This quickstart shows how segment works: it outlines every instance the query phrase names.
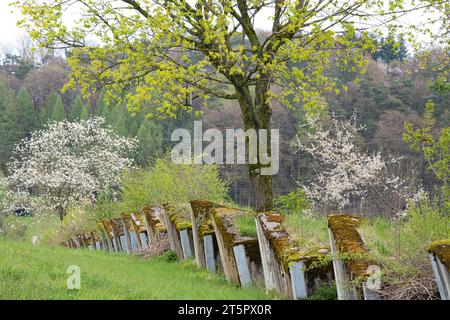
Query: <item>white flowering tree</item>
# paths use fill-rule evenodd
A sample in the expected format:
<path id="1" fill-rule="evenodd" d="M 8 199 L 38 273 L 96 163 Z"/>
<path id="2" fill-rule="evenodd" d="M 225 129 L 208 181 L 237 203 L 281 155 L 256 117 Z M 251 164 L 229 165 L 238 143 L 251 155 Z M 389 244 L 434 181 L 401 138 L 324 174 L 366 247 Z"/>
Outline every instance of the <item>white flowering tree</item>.
<path id="1" fill-rule="evenodd" d="M 369 153 L 362 150 L 356 143 L 359 131 L 363 128 L 356 125 L 356 119 L 354 115 L 350 121 L 340 121 L 332 117 L 331 122 L 323 121 L 317 117 L 307 116 L 306 121 L 309 128 L 301 139 L 297 137 L 296 145 L 301 150 L 308 153 L 313 157 L 315 174 L 314 179 L 304 186 L 307 195 L 314 201 L 315 205 L 329 211 L 341 210 L 349 207 L 352 199 L 371 200 L 380 208 L 390 214 L 400 213 L 406 207 L 406 201 L 411 195 L 411 177 L 408 173 L 409 168 L 405 168 L 405 164 L 400 157 L 384 155 L 380 152 Z"/>
<path id="2" fill-rule="evenodd" d="M 17 192 L 26 192 L 42 197 L 45 201 L 46 205 L 57 212 L 62 221 L 67 210 L 70 206 L 83 201 L 95 202 L 99 194 L 106 193 L 113 195 L 117 192 L 120 182 L 120 175 L 123 169 L 132 168 L 133 162 L 129 155 L 136 147 L 136 141 L 116 135 L 110 128 L 105 126 L 102 118 L 96 117 L 85 121 L 73 122 L 65 121 L 50 123 L 47 129 L 34 132 L 31 137 L 22 141 L 15 149 L 13 158 L 9 166 L 10 175 L 6 178 L 11 189 Z"/>

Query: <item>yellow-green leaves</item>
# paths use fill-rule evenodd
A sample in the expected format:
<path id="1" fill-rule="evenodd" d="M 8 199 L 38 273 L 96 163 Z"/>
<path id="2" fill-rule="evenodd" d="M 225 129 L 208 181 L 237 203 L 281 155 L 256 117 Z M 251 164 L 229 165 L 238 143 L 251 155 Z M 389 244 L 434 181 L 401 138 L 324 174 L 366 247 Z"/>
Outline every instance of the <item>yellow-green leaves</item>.
<path id="1" fill-rule="evenodd" d="M 357 31 L 360 22 L 369 20 L 376 12 L 388 15 L 387 8 L 392 11 L 402 9 L 403 0 L 377 1 L 352 0 L 348 1 L 279 1 L 272 3 L 259 0 L 160 1 L 154 0 L 124 1 L 90 0 L 18 0 L 15 5 L 20 8 L 25 18 L 20 22 L 42 46 L 70 49 L 68 62 L 71 69 L 70 80 L 64 88 L 79 87 L 85 97 L 103 86 L 107 99 L 126 99 L 130 110 L 136 110 L 150 103 L 157 106 L 149 111 L 151 116 L 174 117 L 178 110 L 192 111 L 192 107 L 186 103 L 186 97 L 194 94 L 204 100 L 209 95 L 231 99 L 240 91 L 251 92 L 255 86 L 264 87 L 279 86 L 282 90 L 264 92 L 256 104 L 276 98 L 288 107 L 302 104 L 308 107 L 316 104 L 320 96 L 328 92 L 340 93 L 341 89 L 333 75 L 327 72 L 332 65 L 347 71 L 364 72 L 365 54 L 374 49 L 372 38 L 362 31 Z M 271 15 L 263 26 L 256 18 L 262 11 Z"/>

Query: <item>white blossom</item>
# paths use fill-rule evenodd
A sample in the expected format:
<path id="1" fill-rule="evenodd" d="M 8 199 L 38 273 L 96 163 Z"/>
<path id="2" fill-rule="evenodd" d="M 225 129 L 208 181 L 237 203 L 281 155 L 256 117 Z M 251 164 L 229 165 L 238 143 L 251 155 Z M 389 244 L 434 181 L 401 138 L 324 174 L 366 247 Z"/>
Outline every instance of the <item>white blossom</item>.
<path id="1" fill-rule="evenodd" d="M 394 214 L 401 209 L 409 195 L 408 180 L 400 177 L 395 167 L 399 165 L 401 158 L 390 156 L 383 156 L 381 152 L 366 153 L 355 144 L 358 132 L 363 128 L 357 126 L 355 116 L 349 121 L 339 121 L 333 116 L 330 125 L 325 125 L 318 118 L 307 117 L 307 123 L 312 130 L 307 132 L 303 142 L 297 135 L 297 145 L 299 149 L 312 155 L 315 161 L 315 170 L 316 174 L 313 181 L 304 186 L 306 193 L 314 202 L 316 206 L 324 207 L 328 210 L 341 210 L 349 206 L 353 198 L 365 199 L 369 197 L 377 196 L 379 202 L 384 202 Z"/>
<path id="2" fill-rule="evenodd" d="M 57 210 L 62 219 L 67 208 L 76 203 L 83 201 L 95 202 L 99 194 L 104 193 L 113 194 L 118 191 L 121 171 L 132 167 L 133 162 L 129 157 L 130 152 L 136 148 L 136 140 L 117 136 L 110 128 L 104 126 L 104 119 L 95 117 L 85 121 L 73 122 L 64 121 L 50 123 L 47 129 L 34 132 L 30 138 L 24 140 L 16 147 L 12 161 L 9 165 L 10 176 L 6 177 L 8 184 L 16 192 L 25 192 L 42 197 L 50 208 Z"/>

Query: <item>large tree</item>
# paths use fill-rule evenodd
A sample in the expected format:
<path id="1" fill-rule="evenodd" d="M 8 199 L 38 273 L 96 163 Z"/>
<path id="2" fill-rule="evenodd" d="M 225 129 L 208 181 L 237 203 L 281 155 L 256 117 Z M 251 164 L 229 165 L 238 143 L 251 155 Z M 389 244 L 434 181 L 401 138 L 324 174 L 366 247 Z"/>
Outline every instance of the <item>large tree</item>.
<path id="1" fill-rule="evenodd" d="M 95 202 L 100 194 L 113 195 L 118 191 L 121 171 L 131 167 L 132 161 L 128 156 L 130 152 L 135 149 L 136 141 L 116 135 L 110 128 L 104 126 L 103 118 L 94 117 L 86 121 L 72 122 L 64 121 L 50 123 L 47 129 L 33 132 L 29 139 L 24 139 L 15 149 L 13 159 L 9 166 L 10 174 L 7 178 L 9 186 L 16 192 L 27 192 L 43 197 L 49 207 L 57 212 L 62 221 L 70 205 L 75 205 L 80 201 L 86 201 Z"/>
<path id="2" fill-rule="evenodd" d="M 157 115 L 174 116 L 179 109 L 192 110 L 191 106 L 186 104 L 186 96 L 191 94 L 206 99 L 210 94 L 225 99 L 236 99 L 239 103 L 245 129 L 269 129 L 271 121 L 271 100 L 276 99 L 286 105 L 312 105 L 323 92 L 339 90 L 336 79 L 326 69 L 332 63 L 340 67 L 356 69 L 364 64 L 364 54 L 371 47 L 370 40 L 362 30 L 388 23 L 412 10 L 436 8 L 448 12 L 447 1 L 318 0 L 196 0 L 71 0 L 19 0 L 18 4 L 26 18 L 20 23 L 30 31 L 32 37 L 46 47 L 71 49 L 69 61 L 72 72 L 67 88 L 79 84 L 84 95 L 101 86 L 110 97 L 118 97 L 125 91 L 130 109 L 136 109 L 150 101 L 158 105 L 151 113 Z M 253 204 L 258 211 L 272 208 L 272 176 L 260 175 L 263 165 L 259 162 L 247 165 L 252 187 Z M 81 10 L 79 21 L 72 24 L 65 23 L 66 11 Z M 283 89 L 274 91 L 275 85 Z M 258 27 L 266 31 L 258 33 Z"/>

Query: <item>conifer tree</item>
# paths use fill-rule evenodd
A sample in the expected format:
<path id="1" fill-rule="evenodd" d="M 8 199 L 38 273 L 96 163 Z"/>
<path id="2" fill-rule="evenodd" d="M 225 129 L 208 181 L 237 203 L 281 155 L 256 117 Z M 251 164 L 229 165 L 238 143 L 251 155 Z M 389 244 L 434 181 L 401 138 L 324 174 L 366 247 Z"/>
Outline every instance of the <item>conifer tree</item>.
<path id="1" fill-rule="evenodd" d="M 64 108 L 61 97 L 58 95 L 55 102 L 50 119 L 50 120 L 55 121 L 61 121 L 65 119 L 65 117 L 66 117 Z"/>
<path id="2" fill-rule="evenodd" d="M 78 119 L 79 119 L 85 105 L 82 100 L 81 96 L 77 95 L 74 101 L 70 107 L 70 109 L 68 113 L 68 118 L 70 121 L 74 121 Z"/>
<path id="3" fill-rule="evenodd" d="M 39 119 L 40 127 L 43 127 L 51 119 L 53 111 L 56 101 L 58 97 L 58 93 L 55 91 L 51 91 L 50 95 L 48 96 L 45 104 L 42 108 L 39 113 Z"/>
<path id="4" fill-rule="evenodd" d="M 17 103 L 18 123 L 19 129 L 24 133 L 20 136 L 23 137 L 27 135 L 35 129 L 37 120 L 37 114 L 35 109 L 33 103 L 32 99 L 29 93 L 26 89 L 22 88 L 19 92 L 16 99 Z"/>
<path id="5" fill-rule="evenodd" d="M 88 120 L 90 118 L 90 114 L 89 109 L 87 105 L 84 105 L 79 116 L 79 119 L 82 120 Z"/>
<path id="6" fill-rule="evenodd" d="M 137 133 L 137 138 L 139 142 L 138 149 L 137 157 L 136 161 L 138 165 L 144 166 L 148 165 L 150 160 L 162 152 L 162 141 L 163 143 L 162 129 L 161 125 L 145 118 L 141 123 L 141 124 Z"/>

